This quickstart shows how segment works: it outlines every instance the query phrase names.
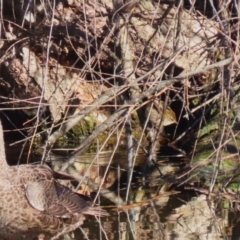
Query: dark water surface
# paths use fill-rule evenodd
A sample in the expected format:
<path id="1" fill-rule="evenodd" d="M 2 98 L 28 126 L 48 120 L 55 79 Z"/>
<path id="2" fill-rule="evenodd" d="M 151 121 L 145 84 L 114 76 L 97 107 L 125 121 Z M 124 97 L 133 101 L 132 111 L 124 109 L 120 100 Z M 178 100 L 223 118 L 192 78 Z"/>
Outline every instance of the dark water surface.
<path id="1" fill-rule="evenodd" d="M 81 229 L 77 229 L 74 234 L 75 239 L 84 239 L 99 240 L 97 239 L 127 240 L 172 239 L 170 240 L 201 239 L 240 239 L 240 215 L 238 211 L 232 211 L 227 208 L 224 200 L 217 199 L 207 200 L 205 195 L 197 195 L 192 192 L 186 191 L 181 191 L 177 194 L 163 195 L 168 192 L 166 187 L 160 184 L 159 177 L 159 173 L 152 174 L 149 182 L 143 184 L 139 166 L 134 169 L 132 180 L 129 189 L 127 208 L 119 209 L 113 203 L 108 200 L 101 198 L 101 205 L 105 207 L 111 216 L 98 219 L 89 215 Z M 107 168 L 106 179 L 104 183 L 106 187 L 124 199 L 127 194 L 126 190 L 128 186 L 127 179 L 127 173 L 126 154 L 123 152 L 116 152 L 109 167 L 108 163 L 112 156 L 112 151 L 101 153 L 96 159 L 96 154 L 91 153 L 83 155 L 72 165 L 70 173 L 84 174 L 97 183 L 101 182 Z M 49 158 L 52 162 L 53 167 L 58 168 L 61 164 L 67 160 L 67 156 L 56 149 Z M 21 147 L 12 146 L 14 147 L 7 147 L 7 156 L 9 163 L 16 164 L 20 155 Z M 135 165 L 141 165 L 145 158 L 144 154 L 139 154 Z M 31 162 L 40 161 L 42 156 L 36 155 L 31 155 Z M 24 149 L 22 159 L 19 161 L 23 163 L 26 158 L 28 151 Z M 79 187 L 84 193 L 90 193 L 90 189 Z M 94 193 L 91 197 L 95 199 Z"/>

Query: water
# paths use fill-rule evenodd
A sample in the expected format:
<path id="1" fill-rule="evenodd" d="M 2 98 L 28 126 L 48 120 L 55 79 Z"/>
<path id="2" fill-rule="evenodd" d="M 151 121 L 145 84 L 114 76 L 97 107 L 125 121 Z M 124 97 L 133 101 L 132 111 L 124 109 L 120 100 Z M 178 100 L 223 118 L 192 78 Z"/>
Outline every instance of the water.
<path id="1" fill-rule="evenodd" d="M 205 195 L 197 195 L 195 192 L 178 189 L 178 193 L 174 192 L 173 184 L 167 184 L 162 182 L 157 171 L 149 177 L 148 181 L 142 182 L 141 167 L 145 158 L 144 154 L 140 153 L 136 161 L 136 164 L 129 190 L 129 199 L 127 205 L 119 208 L 109 200 L 96 198 L 96 194 L 92 194 L 89 186 L 74 184 L 79 193 L 90 195 L 92 200 L 104 207 L 111 215 L 100 219 L 90 216 L 87 217 L 82 227 L 74 232 L 75 239 L 108 240 L 106 239 L 123 240 L 130 240 L 169 239 L 173 240 L 192 239 L 239 239 L 239 211 L 231 211 L 229 207 L 225 207 L 226 199 L 214 196 L 211 200 L 207 200 Z M 102 186 L 108 189 L 117 196 L 125 200 L 128 183 L 128 179 L 126 159 L 126 153 L 122 152 L 116 152 L 112 158 L 112 151 L 100 153 L 96 159 L 96 154 L 90 153 L 80 156 L 77 160 L 68 170 L 68 174 L 84 175 L 92 180 L 96 185 L 102 183 Z M 23 156 L 19 159 L 21 147 L 7 147 L 7 155 L 9 163 L 15 164 L 19 161 L 23 163 L 28 153 L 27 149 L 23 151 Z M 54 153 L 49 157 L 54 168 L 59 168 L 67 159 L 66 155 L 55 149 Z M 172 171 L 177 165 L 164 164 L 159 166 L 163 171 L 163 166 L 167 167 L 168 171 Z M 31 162 L 36 161 L 40 161 L 41 156 L 31 155 Z M 112 159 L 111 165 L 108 165 L 110 159 Z M 162 159 L 163 163 L 167 159 Z"/>

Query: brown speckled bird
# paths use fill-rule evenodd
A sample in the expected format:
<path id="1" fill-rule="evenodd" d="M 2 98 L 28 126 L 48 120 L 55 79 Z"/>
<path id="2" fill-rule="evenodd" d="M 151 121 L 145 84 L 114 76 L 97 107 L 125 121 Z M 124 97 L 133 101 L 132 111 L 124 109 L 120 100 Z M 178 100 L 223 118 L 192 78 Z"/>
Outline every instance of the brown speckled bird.
<path id="1" fill-rule="evenodd" d="M 165 112 L 164 109 L 164 101 L 161 101 L 157 99 L 154 99 L 153 103 L 149 103 L 147 106 L 145 111 L 146 119 L 149 118 L 149 120 L 154 127 L 159 127 L 160 124 L 162 119 L 162 114 L 164 114 L 162 126 L 166 126 L 173 124 L 178 122 L 176 120 L 176 115 L 174 111 L 169 108 L 166 108 Z"/>
<path id="2" fill-rule="evenodd" d="M 164 102 L 158 99 L 152 99 L 153 102 L 149 102 L 146 107 L 145 110 L 145 119 L 148 120 L 147 125 L 147 129 L 146 129 L 148 140 L 152 143 L 156 141 L 159 137 L 163 131 L 163 127 L 176 123 L 177 123 L 176 119 L 176 115 L 174 111 L 167 107 L 164 111 Z M 149 101 L 151 99 L 151 95 L 150 97 Z"/>
<path id="3" fill-rule="evenodd" d="M 48 166 L 42 165 L 29 165 L 9 166 L 6 160 L 3 133 L 1 122 L 0 123 L 0 238 L 15 240 L 22 239 L 36 239 L 40 235 L 44 234 L 44 239 L 56 239 L 60 236 L 74 230 L 78 227 L 82 225 L 85 218 L 84 214 L 103 216 L 108 216 L 107 212 L 101 208 L 93 207 L 78 195 L 68 188 L 58 183 L 53 177 L 53 172 Z"/>

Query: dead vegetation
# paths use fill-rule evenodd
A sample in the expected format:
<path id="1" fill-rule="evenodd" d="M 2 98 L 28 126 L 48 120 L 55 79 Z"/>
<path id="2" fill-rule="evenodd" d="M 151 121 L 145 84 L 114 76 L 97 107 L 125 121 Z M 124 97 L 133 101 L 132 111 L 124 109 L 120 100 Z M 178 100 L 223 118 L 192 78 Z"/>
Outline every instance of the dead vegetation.
<path id="1" fill-rule="evenodd" d="M 143 164 L 144 174 L 148 173 L 149 169 L 157 160 L 156 152 L 165 144 L 174 149 L 174 154 L 185 159 L 188 166 L 187 171 L 178 173 L 178 180 L 189 181 L 184 177 L 200 167 L 214 163 L 215 169 L 212 175 L 210 191 L 216 182 L 222 159 L 223 150 L 230 144 L 236 148 L 234 157 L 239 158 L 238 143 L 239 113 L 239 13 L 240 5 L 236 1 L 212 0 L 198 1 L 163 1 L 143 0 L 126 2 L 118 1 L 80 1 L 76 0 L 60 1 L 13 1 L 3 0 L 1 16 L 1 37 L 0 42 L 1 62 L 1 109 L 7 115 L 6 109 L 21 112 L 21 122 L 30 134 L 28 140 L 32 144 L 37 132 L 41 129 L 47 137 L 42 160 L 46 159 L 54 143 L 87 116 L 95 116 L 93 128 L 81 143 L 71 154 L 66 162 L 59 169 L 64 172 L 88 147 L 94 143 L 100 134 L 108 132 L 104 142 L 97 147 L 99 155 L 112 136 L 116 139 L 109 165 L 120 144 L 121 139 L 126 137 L 125 148 L 127 152 L 129 191 L 135 160 L 140 150 L 145 151 L 147 162 Z M 195 162 L 196 153 L 203 153 L 211 148 L 211 154 L 204 156 L 202 162 Z M 15 124 L 15 118 L 9 119 Z M 146 140 L 148 145 L 142 144 Z M 104 173 L 101 178 L 107 177 Z"/>

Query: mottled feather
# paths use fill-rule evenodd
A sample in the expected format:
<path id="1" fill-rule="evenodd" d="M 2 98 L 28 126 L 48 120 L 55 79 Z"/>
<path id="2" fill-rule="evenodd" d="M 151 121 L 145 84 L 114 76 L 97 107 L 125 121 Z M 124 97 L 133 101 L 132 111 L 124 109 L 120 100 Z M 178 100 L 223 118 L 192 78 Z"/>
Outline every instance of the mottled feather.
<path id="1" fill-rule="evenodd" d="M 103 216 L 108 216 L 107 212 L 101 208 L 91 207 L 89 202 L 87 202 L 77 194 L 68 188 L 60 184 L 54 179 L 52 170 L 48 166 L 38 165 L 29 165 L 9 166 L 6 160 L 3 135 L 2 126 L 0 121 L 0 208 L 0 238 L 7 238 L 16 240 L 21 239 L 32 239 L 38 237 L 39 234 L 44 234 L 46 239 L 55 235 L 58 237 L 82 225 L 85 218 L 83 214 Z"/>

